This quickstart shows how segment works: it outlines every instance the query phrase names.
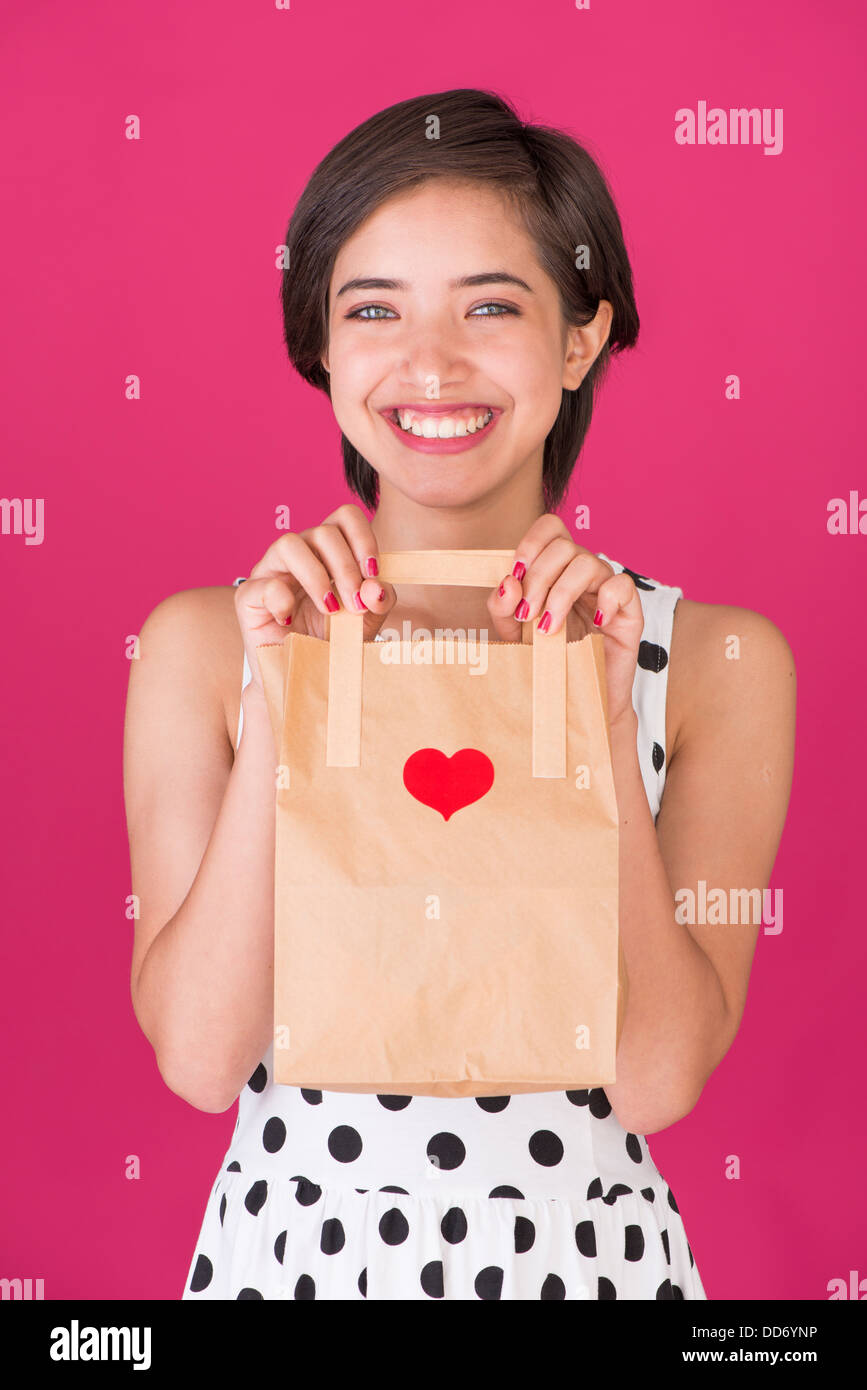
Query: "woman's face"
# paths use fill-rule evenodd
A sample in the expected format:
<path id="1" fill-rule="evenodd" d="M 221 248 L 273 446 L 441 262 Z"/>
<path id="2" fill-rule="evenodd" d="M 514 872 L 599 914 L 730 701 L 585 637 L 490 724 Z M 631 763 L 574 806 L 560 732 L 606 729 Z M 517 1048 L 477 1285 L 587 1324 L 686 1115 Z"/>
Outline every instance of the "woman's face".
<path id="1" fill-rule="evenodd" d="M 557 288 L 537 260 L 534 245 L 510 203 L 492 187 L 436 178 L 383 204 L 342 246 L 334 265 L 329 294 L 329 346 L 322 360 L 330 374 L 332 406 L 341 430 L 386 483 L 422 506 L 462 506 L 501 489 L 520 473 L 541 478 L 544 441 L 559 413 L 562 388 L 576 389 L 604 342 L 611 319 L 603 311 L 589 331 L 569 329 L 563 321 Z"/>

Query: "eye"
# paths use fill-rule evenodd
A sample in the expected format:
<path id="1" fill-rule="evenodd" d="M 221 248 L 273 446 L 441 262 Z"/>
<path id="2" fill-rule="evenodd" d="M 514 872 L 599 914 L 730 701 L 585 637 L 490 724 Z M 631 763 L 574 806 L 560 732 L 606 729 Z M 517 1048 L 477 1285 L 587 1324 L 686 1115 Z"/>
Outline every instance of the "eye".
<path id="1" fill-rule="evenodd" d="M 514 307 L 497 302 L 491 301 L 479 306 L 475 310 L 471 311 L 471 316 L 478 316 L 482 318 L 493 318 L 500 317 L 506 314 L 518 315 L 519 311 Z M 491 314 L 487 313 L 479 314 L 476 312 L 480 309 L 493 309 L 500 312 Z"/>
<path id="2" fill-rule="evenodd" d="M 393 313 L 384 306 L 375 304 L 362 306 L 352 311 L 346 315 L 347 320 L 355 318 L 365 321 L 374 321 L 382 315 Z M 375 318 L 367 315 L 369 311 L 377 311 Z"/>

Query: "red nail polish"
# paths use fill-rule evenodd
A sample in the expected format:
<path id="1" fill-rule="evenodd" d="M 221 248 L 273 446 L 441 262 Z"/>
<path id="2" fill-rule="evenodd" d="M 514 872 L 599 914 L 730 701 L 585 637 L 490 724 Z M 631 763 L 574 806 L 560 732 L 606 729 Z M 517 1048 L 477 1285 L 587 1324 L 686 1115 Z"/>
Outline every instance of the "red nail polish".
<path id="1" fill-rule="evenodd" d="M 367 574 L 371 577 L 376 577 L 378 574 L 378 565 L 375 557 L 370 556 L 367 560 Z"/>
<path id="2" fill-rule="evenodd" d="M 386 591 L 382 589 L 379 591 L 378 600 L 381 602 L 385 600 L 386 596 Z"/>
<path id="3" fill-rule="evenodd" d="M 522 599 L 516 608 L 514 616 L 519 620 L 525 620 L 529 612 L 529 605 L 526 599 Z"/>
<path id="4" fill-rule="evenodd" d="M 543 614 L 538 624 L 539 631 L 547 632 L 551 622 L 551 614 L 547 609 Z"/>
<path id="5" fill-rule="evenodd" d="M 364 602 L 361 598 L 360 591 L 356 591 L 354 595 L 354 602 L 357 609 L 364 611 L 368 611 Z"/>
<path id="6" fill-rule="evenodd" d="M 603 619 L 603 615 L 601 611 L 597 610 L 593 620 L 594 624 L 598 626 L 602 624 Z"/>
<path id="7" fill-rule="evenodd" d="M 288 625 L 291 623 L 292 619 L 292 615 L 290 613 L 284 620 L 284 625 Z"/>
<path id="8" fill-rule="evenodd" d="M 498 596 L 503 596 L 505 592 L 504 585 L 501 583 L 498 589 Z"/>
<path id="9" fill-rule="evenodd" d="M 324 595 L 324 603 L 329 612 L 334 612 L 338 610 L 339 606 L 338 601 L 330 590 Z"/>
<path id="10" fill-rule="evenodd" d="M 519 581 L 523 580 L 527 568 L 523 562 L 517 561 L 514 566 L 512 573 Z"/>

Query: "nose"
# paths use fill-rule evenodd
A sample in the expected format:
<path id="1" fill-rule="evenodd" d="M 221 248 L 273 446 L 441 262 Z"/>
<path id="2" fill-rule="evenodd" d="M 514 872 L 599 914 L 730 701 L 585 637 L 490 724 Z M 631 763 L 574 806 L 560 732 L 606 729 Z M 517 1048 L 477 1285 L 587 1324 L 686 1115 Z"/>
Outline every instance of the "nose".
<path id="1" fill-rule="evenodd" d="M 401 340 L 401 360 L 399 364 L 399 379 L 418 392 L 424 392 L 434 398 L 446 385 L 458 383 L 466 379 L 469 373 L 469 366 L 454 328 L 445 324 L 428 324 L 409 331 L 409 335 Z M 435 393 L 429 392 L 430 383 L 435 383 Z"/>

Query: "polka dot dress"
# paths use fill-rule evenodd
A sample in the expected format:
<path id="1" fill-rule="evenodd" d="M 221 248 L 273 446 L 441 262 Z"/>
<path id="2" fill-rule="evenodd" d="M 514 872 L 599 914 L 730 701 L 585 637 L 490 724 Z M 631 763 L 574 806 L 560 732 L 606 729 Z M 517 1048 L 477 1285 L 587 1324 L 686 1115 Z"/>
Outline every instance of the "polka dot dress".
<path id="1" fill-rule="evenodd" d="M 540 1300 L 613 1299 L 700 1300 L 706 1297 L 674 1195 L 652 1160 L 645 1137 L 623 1130 L 602 1087 L 478 1099 L 336 1093 L 274 1084 L 272 1046 L 240 1094 L 235 1130 L 210 1195 L 182 1299 Z M 615 570 L 633 576 L 646 616 L 633 692 L 642 776 L 654 818 L 658 815 L 665 774 L 665 691 L 674 606 L 683 591 L 659 584 L 602 555 Z"/>

